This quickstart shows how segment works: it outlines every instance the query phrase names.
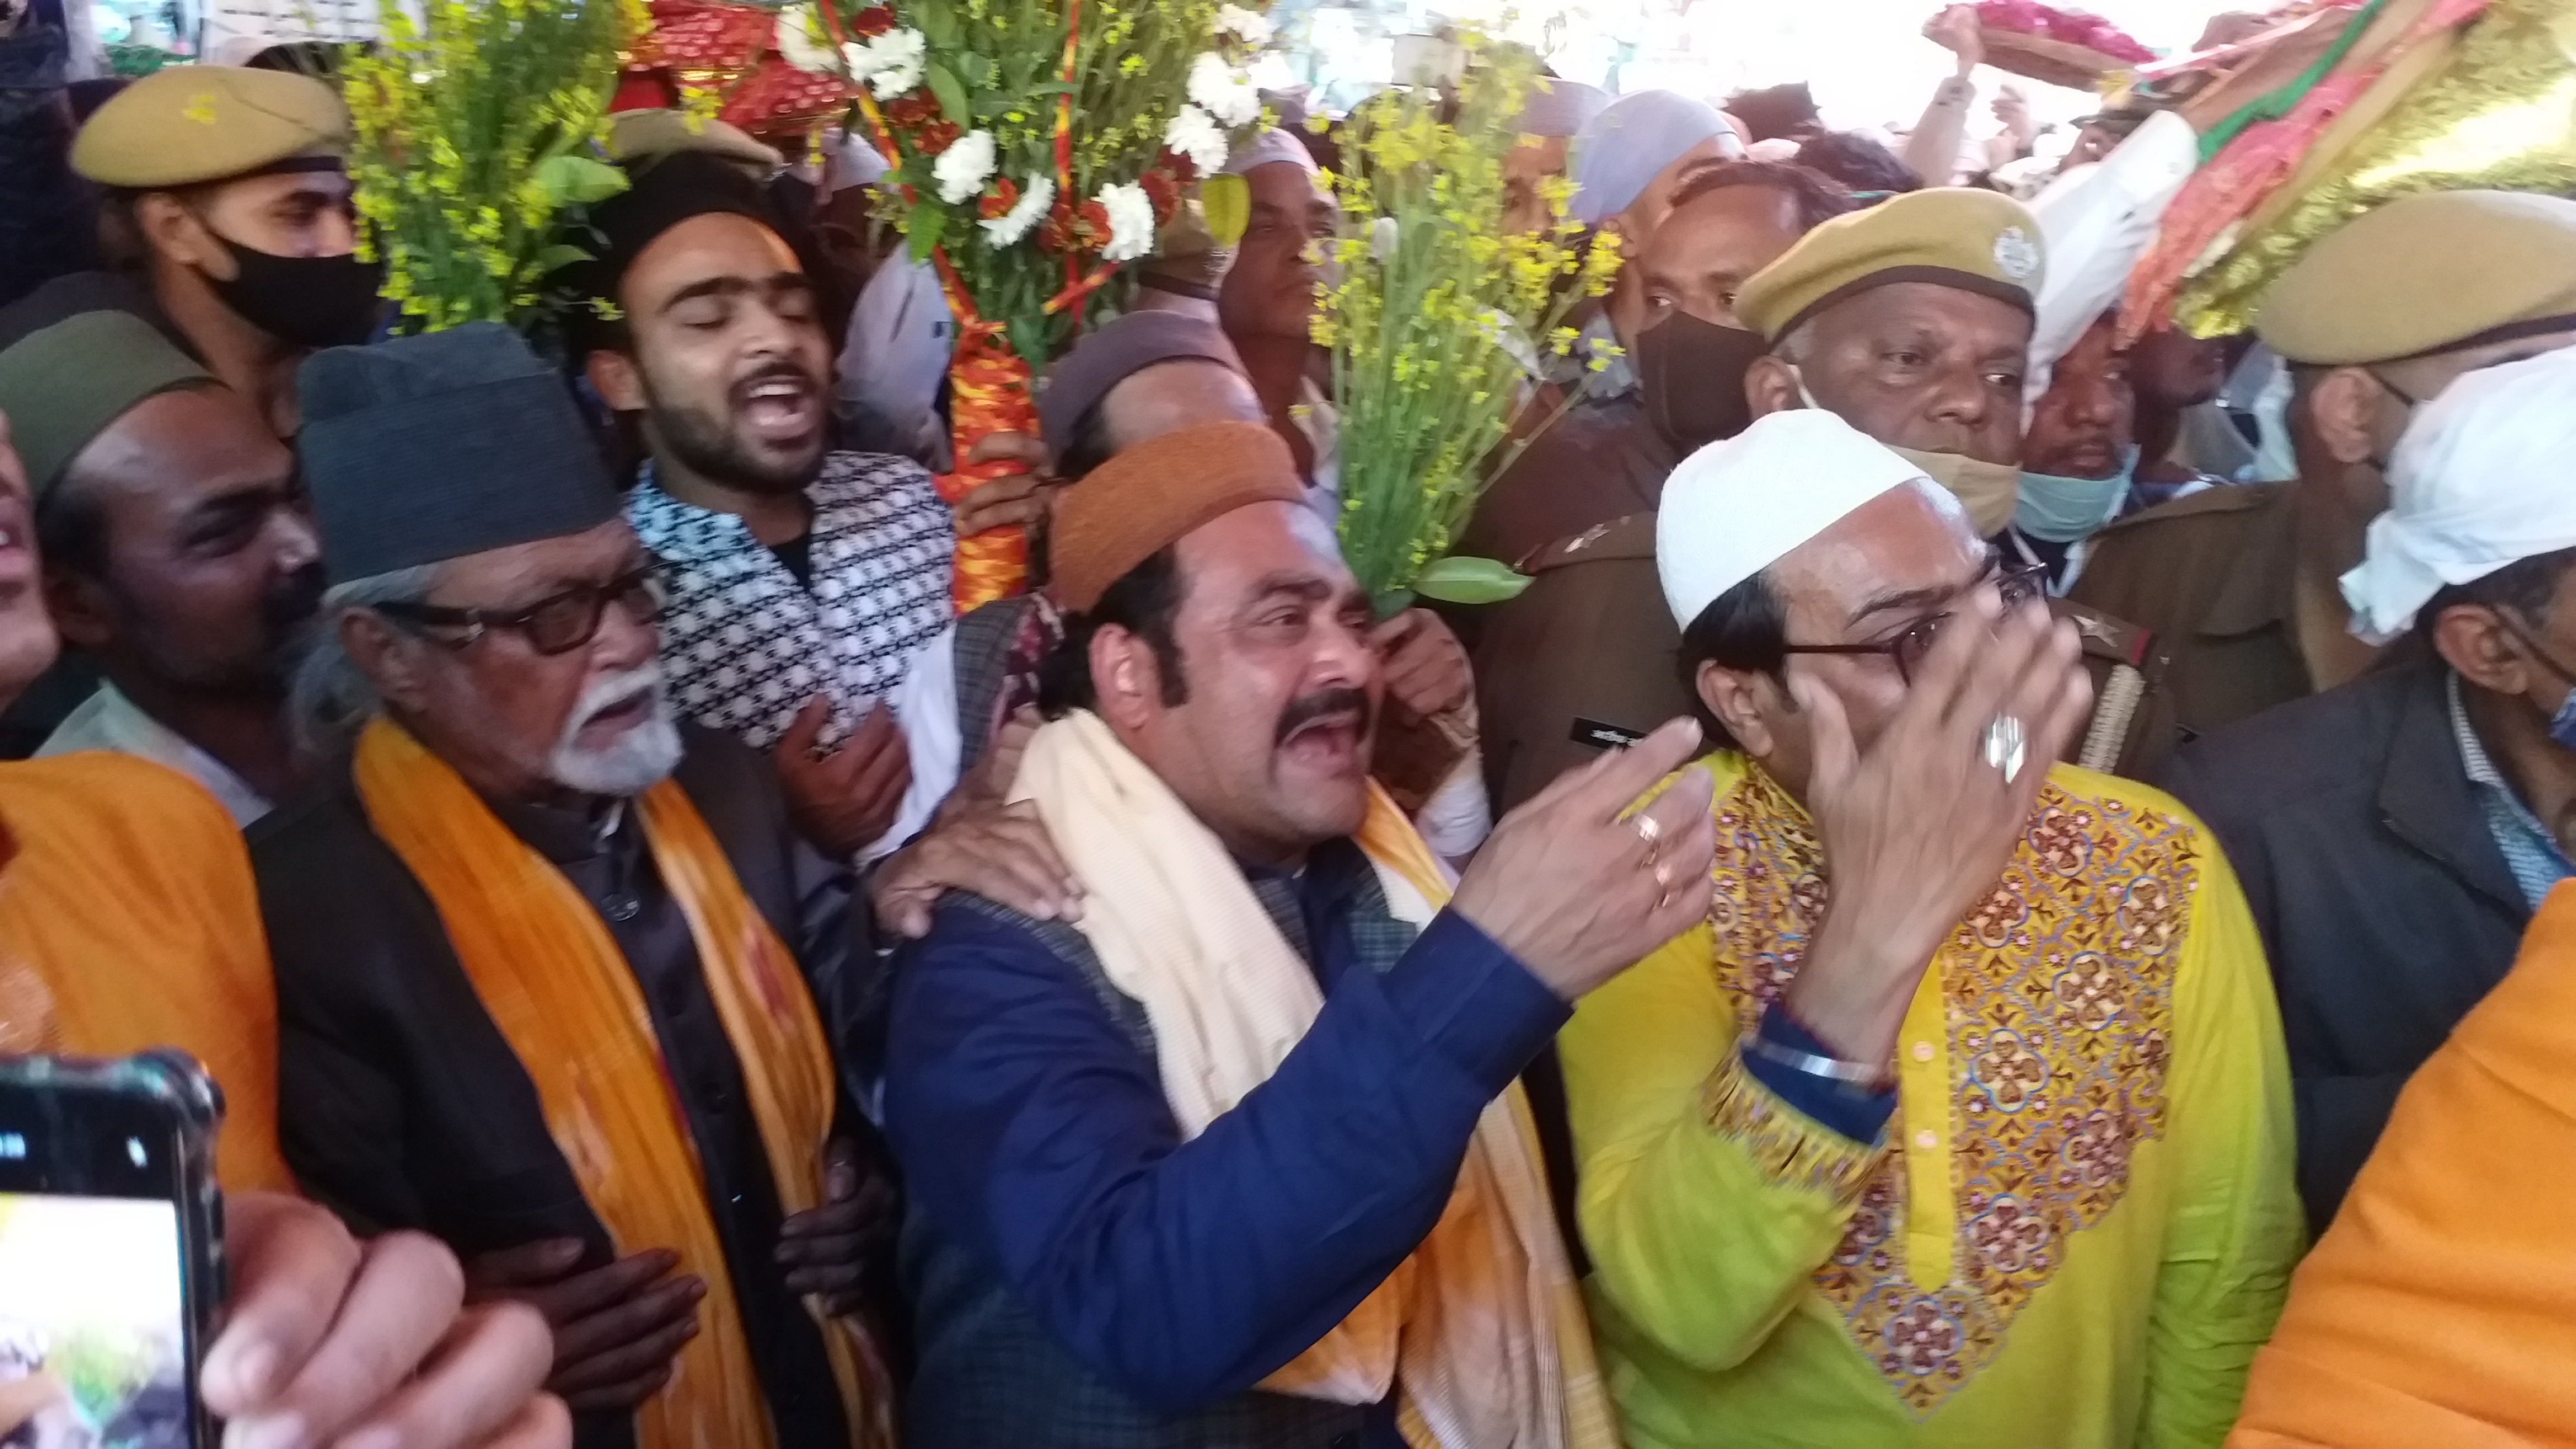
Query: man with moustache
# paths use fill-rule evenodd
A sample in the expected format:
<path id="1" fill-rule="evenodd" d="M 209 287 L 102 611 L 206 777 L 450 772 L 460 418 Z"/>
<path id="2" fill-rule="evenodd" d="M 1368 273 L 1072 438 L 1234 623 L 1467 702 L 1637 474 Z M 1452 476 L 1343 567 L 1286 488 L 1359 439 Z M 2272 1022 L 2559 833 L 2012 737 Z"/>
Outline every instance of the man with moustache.
<path id="1" fill-rule="evenodd" d="M 101 666 L 105 682 L 43 743 L 41 756 L 104 748 L 152 760 L 196 779 L 243 827 L 262 817 L 303 773 L 285 713 L 290 656 L 320 600 L 319 549 L 294 479 L 294 458 L 251 409 L 151 326 L 128 312 L 104 311 L 78 315 L 0 350 L 0 411 L 11 415 L 34 492 L 49 604 L 60 634 Z"/>
<path id="2" fill-rule="evenodd" d="M 814 286 L 779 232 L 763 191 L 725 155 L 685 148 L 635 163 L 631 189 L 597 207 L 592 222 L 608 242 L 597 261 L 576 271 L 576 285 L 613 307 L 617 321 L 582 320 L 574 346 L 595 388 L 614 410 L 639 416 L 651 456 L 628 500 L 627 517 L 662 566 L 672 596 L 664 641 L 671 696 L 684 716 L 771 752 L 797 821 L 817 848 L 843 861 L 888 849 L 918 827 L 938 801 L 906 795 L 910 779 L 900 729 L 884 702 L 901 680 L 904 663 L 951 620 L 952 516 L 920 464 L 894 457 L 829 448 L 831 346 L 821 327 Z"/>
<path id="3" fill-rule="evenodd" d="M 1384 687 L 1365 598 L 1311 511 L 1287 447 L 1259 422 L 1186 428 L 1123 451 L 1066 494 L 1054 521 L 1055 586 L 1074 624 L 1048 665 L 1047 722 L 1026 747 L 1013 796 L 1033 805 L 1082 889 L 1078 920 L 1042 919 L 976 895 L 950 894 L 897 982 L 886 1112 L 913 1197 L 906 1252 L 921 1345 L 906 1434 L 916 1449 L 1015 1444 L 1590 1446 L 1612 1442 L 1588 1339 L 1512 1076 L 1616 963 L 1700 916 L 1711 841 L 1705 783 L 1692 771 L 1634 819 L 1619 796 L 1676 770 L 1698 736 L 1683 720 L 1572 778 L 1505 822 L 1455 887 L 1367 773 Z"/>
<path id="4" fill-rule="evenodd" d="M 1907 460 L 1958 498 L 1981 537 L 2000 536 L 2019 505 L 2024 390 L 2045 271 L 2043 232 L 2030 211 L 2000 194 L 1963 187 L 1915 192 L 1820 226 L 1744 286 L 1737 311 L 1771 346 L 1747 373 L 1748 398 L 1757 416 L 1804 407 L 1830 411 Z M 2072 763 L 2139 778 L 2167 755 L 2176 739 L 2152 634 L 2106 615 L 2056 600 L 2051 610 L 2075 621 L 2095 688 L 2094 717 L 2072 742 Z"/>
<path id="5" fill-rule="evenodd" d="M 866 1280 L 873 1193 L 821 1011 L 849 953 L 849 878 L 798 842 L 765 764 L 729 736 L 676 723 L 656 660 L 663 591 L 560 377 L 499 324 L 319 353 L 304 375 L 302 452 L 332 582 L 306 692 L 355 735 L 316 783 L 252 833 L 252 858 L 276 969 L 282 1147 L 305 1188 L 365 1230 L 425 1230 L 456 1249 L 478 1296 L 518 1298 L 543 1310 L 555 1332 L 554 1387 L 576 1411 L 582 1445 L 850 1446 L 880 1432 L 888 1403 L 852 1314 Z"/>
<path id="6" fill-rule="evenodd" d="M 78 313 L 110 308 L 133 312 L 158 327 L 254 410 L 276 437 L 292 438 L 297 430 L 295 370 L 314 348 L 363 341 L 379 315 L 380 264 L 358 260 L 352 184 L 344 166 L 353 138 L 348 112 L 333 87 L 310 76 L 269 69 L 194 65 L 172 67 L 129 84 L 90 116 L 73 142 L 73 169 L 105 190 L 101 208 L 104 249 L 114 270 L 59 277 L 0 313 L 0 346 Z"/>

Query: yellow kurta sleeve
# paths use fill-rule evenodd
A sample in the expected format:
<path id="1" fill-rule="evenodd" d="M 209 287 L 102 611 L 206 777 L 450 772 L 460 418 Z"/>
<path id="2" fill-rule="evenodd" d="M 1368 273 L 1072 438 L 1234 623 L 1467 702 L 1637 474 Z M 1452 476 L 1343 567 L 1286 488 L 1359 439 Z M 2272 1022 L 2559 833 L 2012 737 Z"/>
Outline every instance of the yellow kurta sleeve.
<path id="1" fill-rule="evenodd" d="M 1709 1372 L 1732 1368 L 1754 1353 L 1805 1294 L 1844 1233 L 1877 1153 L 1802 1116 L 1744 1071 L 1736 1053 L 1742 1028 L 1734 1005 L 1712 974 L 1713 933 L 1704 925 L 1677 939 L 1585 999 L 1560 1039 L 1580 1181 L 1579 1221 L 1596 1270 L 1595 1289 L 1627 1322 L 1681 1362 Z"/>
<path id="2" fill-rule="evenodd" d="M 2202 1449 L 2222 1443 L 2238 1411 L 2251 1359 L 2274 1329 L 2305 1234 L 2295 1183 L 2292 1102 L 2278 1011 L 2262 948 L 2240 887 L 2211 835 L 2194 823 L 2206 845 L 2176 983 L 2166 1150 L 2177 1178 L 2152 1316 L 2140 1449 Z"/>

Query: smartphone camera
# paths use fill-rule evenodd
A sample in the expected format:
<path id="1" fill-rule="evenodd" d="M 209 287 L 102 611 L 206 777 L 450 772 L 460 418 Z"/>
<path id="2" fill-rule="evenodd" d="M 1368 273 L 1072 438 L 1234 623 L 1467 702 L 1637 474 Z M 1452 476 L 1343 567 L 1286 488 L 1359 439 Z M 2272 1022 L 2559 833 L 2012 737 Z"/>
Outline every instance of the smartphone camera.
<path id="1" fill-rule="evenodd" d="M 173 1052 L 110 1060 L 52 1057 L 0 1058 L 0 1449 L 192 1449 L 212 1442 L 197 1400 L 195 1370 L 214 1306 L 221 1300 L 220 1201 L 212 1182 L 212 1142 L 221 1114 L 220 1095 L 196 1063 Z"/>

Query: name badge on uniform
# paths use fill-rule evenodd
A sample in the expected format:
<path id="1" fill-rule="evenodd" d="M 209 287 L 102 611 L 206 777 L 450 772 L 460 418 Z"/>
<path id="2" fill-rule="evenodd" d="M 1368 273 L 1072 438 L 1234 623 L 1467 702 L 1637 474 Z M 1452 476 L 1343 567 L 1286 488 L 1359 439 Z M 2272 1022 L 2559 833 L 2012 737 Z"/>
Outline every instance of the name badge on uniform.
<path id="1" fill-rule="evenodd" d="M 1603 749 L 1623 749 L 1634 745 L 1646 737 L 1644 732 L 1578 716 L 1573 723 L 1571 738 L 1576 743 Z"/>

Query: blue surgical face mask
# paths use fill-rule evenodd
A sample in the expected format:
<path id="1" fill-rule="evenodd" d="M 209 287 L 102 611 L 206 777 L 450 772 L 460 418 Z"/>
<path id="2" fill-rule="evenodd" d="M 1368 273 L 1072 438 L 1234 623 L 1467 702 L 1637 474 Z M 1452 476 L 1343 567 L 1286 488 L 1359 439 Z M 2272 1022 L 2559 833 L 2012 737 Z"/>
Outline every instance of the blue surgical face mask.
<path id="1" fill-rule="evenodd" d="M 2106 479 L 2081 479 L 2021 471 L 2013 526 L 2026 537 L 2054 543 L 2072 543 L 2090 536 L 2114 519 L 2128 496 L 2141 451 L 2135 444 L 2124 449 L 2121 467 Z"/>
<path id="2" fill-rule="evenodd" d="M 2561 747 L 2576 752 L 2576 687 L 2571 687 L 2569 693 L 2550 722 L 2549 731 L 2554 741 Z"/>

